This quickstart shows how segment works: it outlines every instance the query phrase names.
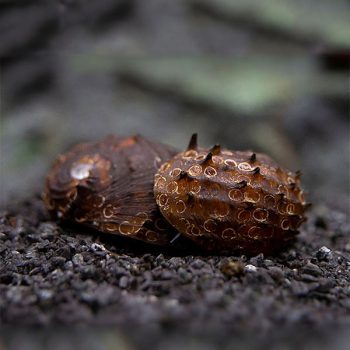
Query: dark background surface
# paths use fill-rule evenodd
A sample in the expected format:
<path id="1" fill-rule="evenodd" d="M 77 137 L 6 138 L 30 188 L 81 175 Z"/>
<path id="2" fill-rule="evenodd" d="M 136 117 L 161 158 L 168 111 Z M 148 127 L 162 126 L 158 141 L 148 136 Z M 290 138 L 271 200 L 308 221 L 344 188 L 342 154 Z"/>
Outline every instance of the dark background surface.
<path id="1" fill-rule="evenodd" d="M 232 149 L 249 149 L 266 152 L 291 170 L 301 169 L 308 200 L 314 203 L 309 232 L 320 217 L 326 222 L 327 240 L 322 243 L 347 255 L 349 203 L 349 79 L 350 7 L 348 1 L 248 0 L 187 1 L 153 0 L 94 0 L 24 1 L 0 1 L 1 111 L 1 208 L 11 209 L 17 219 L 27 218 L 21 202 L 29 199 L 32 210 L 40 211 L 40 205 L 30 199 L 40 194 L 46 173 L 55 156 L 77 142 L 100 138 L 109 133 L 124 135 L 139 133 L 183 149 L 192 133 L 199 132 L 201 144 L 207 146 L 219 142 Z M 197 324 L 193 330 L 183 331 L 184 339 L 178 338 L 179 330 L 174 326 L 145 331 L 157 344 L 177 348 L 182 341 L 196 349 L 218 347 L 223 333 L 212 331 L 207 343 Z M 29 250 L 31 242 L 22 237 L 28 229 L 36 230 L 48 218 L 44 216 L 27 224 L 14 225 L 24 228 L 10 244 L 14 250 L 19 243 Z M 330 322 L 315 328 L 315 337 L 309 337 L 296 327 L 301 343 L 307 348 L 328 343 L 316 337 Z M 248 331 L 240 340 L 227 342 L 227 346 L 252 348 L 266 343 L 269 337 L 254 341 Z M 286 322 L 280 337 L 268 327 L 276 348 L 288 347 L 283 337 L 289 339 L 293 322 Z M 119 339 L 128 348 L 131 335 L 115 334 L 102 328 L 96 334 L 96 339 Z M 305 241 L 307 248 L 300 259 L 306 264 L 321 245 L 315 245 L 311 238 Z M 24 330 L 18 337 L 35 348 L 44 339 Z M 333 346 L 344 346 L 346 333 L 340 331 L 329 338 Z M 45 336 L 45 344 L 56 344 L 61 337 L 50 330 Z M 342 245 L 334 241 L 335 227 L 343 234 Z M 108 349 L 108 342 L 100 341 L 95 349 Z M 70 336 L 84 348 L 83 337 Z M 282 269 L 287 260 L 274 261 Z M 290 306 L 302 309 L 303 302 L 299 302 Z M 12 226 L 3 218 L 4 230 Z M 221 321 L 219 314 L 214 320 L 219 328 Z M 143 328 L 139 325 L 137 332 L 144 335 Z"/>

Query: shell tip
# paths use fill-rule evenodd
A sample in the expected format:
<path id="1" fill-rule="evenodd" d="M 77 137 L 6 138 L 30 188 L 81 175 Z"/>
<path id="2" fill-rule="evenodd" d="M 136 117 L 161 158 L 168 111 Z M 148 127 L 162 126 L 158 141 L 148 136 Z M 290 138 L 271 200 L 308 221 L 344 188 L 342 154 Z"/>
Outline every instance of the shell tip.
<path id="1" fill-rule="evenodd" d="M 256 160 L 256 153 L 252 153 L 250 157 L 249 158 L 250 161 L 254 163 Z"/>
<path id="2" fill-rule="evenodd" d="M 206 156 L 204 160 L 203 159 L 202 164 L 204 164 L 212 160 L 213 155 L 212 152 L 209 152 Z"/>
<path id="3" fill-rule="evenodd" d="M 189 144 L 187 148 L 187 150 L 196 150 L 198 147 L 198 134 L 196 133 L 194 133 L 191 137 Z"/>
<path id="4" fill-rule="evenodd" d="M 209 152 L 213 154 L 211 155 L 219 155 L 221 151 L 221 146 L 218 144 L 215 145 L 211 148 Z"/>

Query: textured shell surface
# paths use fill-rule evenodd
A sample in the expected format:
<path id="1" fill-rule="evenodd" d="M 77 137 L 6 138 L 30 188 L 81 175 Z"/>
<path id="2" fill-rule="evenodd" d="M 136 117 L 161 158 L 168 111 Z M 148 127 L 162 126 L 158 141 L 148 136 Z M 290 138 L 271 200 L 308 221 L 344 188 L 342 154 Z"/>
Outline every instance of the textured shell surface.
<path id="1" fill-rule="evenodd" d="M 282 168 L 267 155 L 222 149 L 218 144 L 209 150 L 197 147 L 196 135 L 194 135 L 187 150 L 178 154 L 169 161 L 163 164 L 155 176 L 154 194 L 161 212 L 170 224 L 197 244 L 210 251 L 228 253 L 241 253 L 245 254 L 272 253 L 282 248 L 295 237 L 298 228 L 305 219 L 304 213 L 307 207 L 300 184 L 300 174 L 291 172 Z"/>
<path id="2" fill-rule="evenodd" d="M 100 141 L 82 144 L 76 146 L 66 153 L 58 157 L 47 177 L 43 198 L 48 209 L 53 216 L 66 221 L 71 221 L 92 227 L 103 232 L 123 235 L 156 244 L 167 244 L 174 236 L 174 230 L 160 214 L 154 199 L 153 190 L 154 175 L 159 167 L 176 153 L 172 148 L 149 140 L 141 136 L 137 135 L 126 138 L 120 138 L 113 136 L 109 136 Z"/>

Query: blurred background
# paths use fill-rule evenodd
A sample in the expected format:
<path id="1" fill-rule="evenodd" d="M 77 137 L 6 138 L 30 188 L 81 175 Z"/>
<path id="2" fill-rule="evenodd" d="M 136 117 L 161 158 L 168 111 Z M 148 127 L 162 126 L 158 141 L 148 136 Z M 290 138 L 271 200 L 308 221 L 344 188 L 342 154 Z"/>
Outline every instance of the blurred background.
<path id="1" fill-rule="evenodd" d="M 207 146 L 219 142 L 228 147 L 266 152 L 291 170 L 302 170 L 305 187 L 309 193 L 309 200 L 343 208 L 348 205 L 349 187 L 349 86 L 350 6 L 348 1 L 308 0 L 176 0 L 54 0 L 50 1 L 26 0 L 1 1 L 0 16 L 1 97 L 1 205 L 5 206 L 40 193 L 47 170 L 56 156 L 78 142 L 100 138 L 109 133 L 124 135 L 139 133 L 184 149 L 192 132 L 199 132 L 201 145 Z"/>
<path id="2" fill-rule="evenodd" d="M 308 193 L 308 200 L 325 210 L 329 206 L 349 212 L 350 162 L 349 68 L 350 46 L 350 2 L 344 0 L 119 0 L 0 0 L 0 75 L 1 111 L 0 131 L 1 145 L 0 164 L 1 180 L 0 207 L 12 206 L 41 192 L 47 171 L 56 156 L 78 142 L 98 139 L 108 134 L 127 135 L 139 133 L 183 149 L 193 132 L 198 132 L 202 146 L 209 146 L 218 142 L 232 149 L 250 149 L 267 153 L 290 170 L 302 169 L 304 186 Z M 74 333 L 68 342 L 56 328 L 38 338 L 35 332 L 5 332 L 11 349 L 71 348 L 116 349 L 132 349 L 131 345 L 117 332 L 105 334 L 103 329 L 93 341 L 94 332 Z M 291 349 L 298 343 L 298 349 L 317 349 L 328 346 L 321 336 L 316 343 L 307 336 L 293 339 L 276 332 L 277 341 L 269 344 L 262 342 L 258 348 Z M 210 343 L 205 337 L 190 341 L 177 338 L 167 331 L 155 349 L 211 349 Z M 348 348 L 348 330 L 332 338 L 331 348 L 339 350 Z M 129 330 L 143 343 L 145 338 L 150 344 L 157 341 L 159 333 L 150 336 Z M 249 335 L 242 344 L 242 349 L 257 348 Z M 232 337 L 231 348 L 237 347 L 240 341 Z M 6 349 L 0 338 L 0 350 Z"/>

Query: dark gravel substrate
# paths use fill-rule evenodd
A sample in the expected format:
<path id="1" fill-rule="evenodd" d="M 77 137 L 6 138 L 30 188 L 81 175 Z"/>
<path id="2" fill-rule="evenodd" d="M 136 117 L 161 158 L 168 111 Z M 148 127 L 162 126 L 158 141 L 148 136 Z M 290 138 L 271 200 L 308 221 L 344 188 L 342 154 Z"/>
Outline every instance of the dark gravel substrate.
<path id="1" fill-rule="evenodd" d="M 11 349 L 17 346 L 12 337 L 14 326 L 20 327 L 21 337 L 30 343 L 31 335 L 22 328 L 40 325 L 48 326 L 46 334 L 58 335 L 62 326 L 73 325 L 93 326 L 94 332 L 103 332 L 111 326 L 117 328 L 126 335 L 126 339 L 118 338 L 124 344 L 119 348 L 164 348 L 168 341 L 179 346 L 190 337 L 199 338 L 205 348 L 222 348 L 234 340 L 239 345 L 238 336 L 247 335 L 242 348 L 250 348 L 247 344 L 254 343 L 256 348 L 263 348 L 274 339 L 295 330 L 299 337 L 289 337 L 283 348 L 295 343 L 311 330 L 317 334 L 350 326 L 350 226 L 348 214 L 318 206 L 314 206 L 296 244 L 276 257 L 257 256 L 252 258 L 193 255 L 176 251 L 166 251 L 117 237 L 105 236 L 75 228 L 61 228 L 49 220 L 40 200 L 35 199 L 23 205 L 14 212 L 2 212 L 0 218 L 0 251 L 1 255 L 0 276 L 0 318 L 3 330 L 11 329 L 2 333 L 3 340 Z M 85 336 L 85 343 L 92 334 L 84 332 Z M 85 347 L 84 343 L 79 343 L 76 348 Z M 82 334 L 81 330 L 74 335 Z"/>

